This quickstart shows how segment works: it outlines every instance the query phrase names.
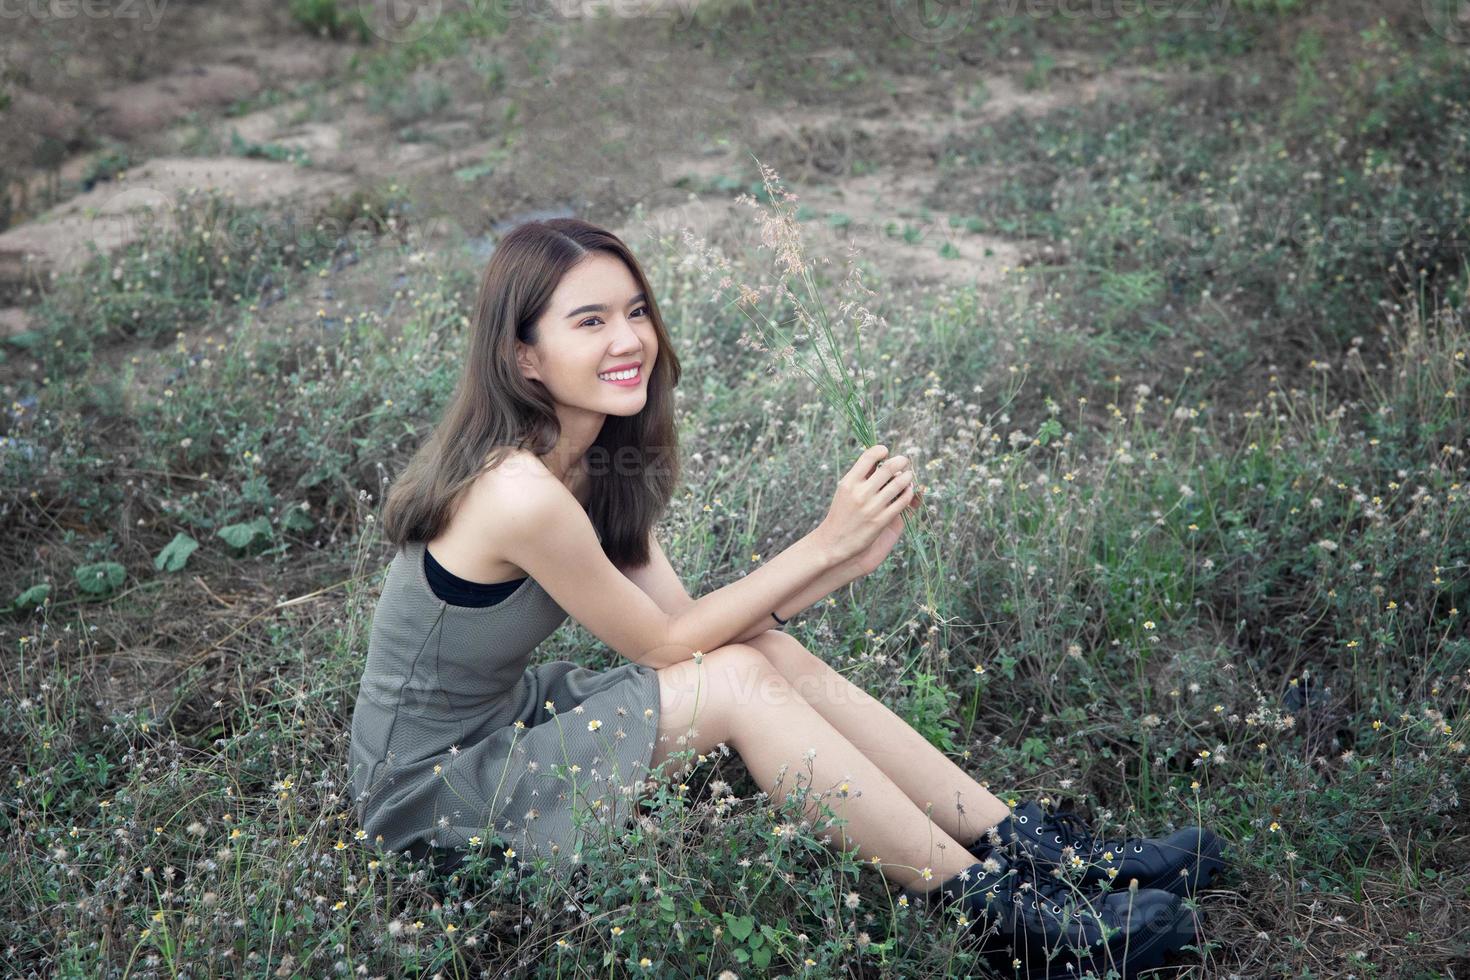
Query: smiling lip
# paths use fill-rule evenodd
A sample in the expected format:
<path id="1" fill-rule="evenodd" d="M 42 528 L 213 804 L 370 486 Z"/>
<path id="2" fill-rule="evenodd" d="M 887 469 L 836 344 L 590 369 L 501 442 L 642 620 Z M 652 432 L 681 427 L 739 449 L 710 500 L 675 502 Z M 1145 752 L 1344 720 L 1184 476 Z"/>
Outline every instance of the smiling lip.
<path id="1" fill-rule="evenodd" d="M 641 362 L 637 362 L 612 368 L 609 373 L 634 369 L 638 372 L 632 377 L 627 379 L 611 380 L 599 377 L 599 381 L 623 387 L 634 387 L 639 385 L 643 378 L 641 367 Z"/>

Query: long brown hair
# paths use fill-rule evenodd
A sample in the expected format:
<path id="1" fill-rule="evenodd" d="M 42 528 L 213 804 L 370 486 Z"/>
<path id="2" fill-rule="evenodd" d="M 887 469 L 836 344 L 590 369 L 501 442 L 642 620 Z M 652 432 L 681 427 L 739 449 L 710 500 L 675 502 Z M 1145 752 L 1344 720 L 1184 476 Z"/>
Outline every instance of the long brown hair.
<path id="1" fill-rule="evenodd" d="M 452 515 L 454 503 L 480 474 L 498 464 L 514 449 L 527 448 L 540 458 L 554 448 L 560 433 L 554 400 L 539 380 L 525 378 L 517 367 L 515 341 L 536 345 L 536 324 L 565 273 L 592 252 L 601 251 L 622 259 L 644 294 L 658 343 L 655 366 L 647 381 L 647 403 L 639 413 L 626 417 L 609 414 L 587 455 L 590 490 L 588 512 L 610 560 L 620 567 L 637 567 L 649 561 L 648 535 L 669 502 L 680 475 L 672 393 L 682 372 L 645 274 L 625 243 L 608 230 L 579 219 L 562 218 L 522 223 L 501 238 L 482 276 L 463 374 L 439 423 L 388 490 L 381 517 L 383 537 L 400 546 L 437 537 Z"/>

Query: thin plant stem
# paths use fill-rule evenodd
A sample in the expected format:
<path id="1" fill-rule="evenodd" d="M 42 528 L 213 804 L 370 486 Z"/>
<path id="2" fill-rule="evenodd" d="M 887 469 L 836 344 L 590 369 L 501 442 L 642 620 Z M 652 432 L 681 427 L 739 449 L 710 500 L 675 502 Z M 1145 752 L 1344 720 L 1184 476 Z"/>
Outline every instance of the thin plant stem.
<path id="1" fill-rule="evenodd" d="M 758 339 L 749 345 L 772 354 L 780 362 L 788 362 L 817 389 L 824 402 L 841 416 L 848 430 L 865 449 L 878 442 L 877 409 L 869 394 L 869 373 L 864 362 L 861 341 L 862 321 L 879 319 L 853 301 L 842 308 L 857 310 L 851 361 L 845 354 L 836 325 L 812 273 L 813 265 L 804 260 L 792 204 L 796 198 L 780 186 L 776 172 L 757 160 L 770 210 L 746 194 L 740 200 L 760 210 L 764 244 L 777 250 L 778 262 L 786 269 L 779 277 L 774 295 L 789 299 L 794 309 L 794 326 L 789 330 L 755 306 L 765 292 L 741 285 L 734 305 L 753 327 Z M 905 510 L 902 515 L 904 532 L 916 554 L 924 590 L 924 606 L 931 615 L 939 616 L 939 567 L 932 553 L 933 531 L 929 514 Z M 853 258 L 849 254 L 850 280 L 860 287 Z M 790 279 L 800 284 L 802 295 L 791 288 Z M 798 335 L 803 335 L 803 344 L 796 344 Z M 726 276 L 721 288 L 732 281 Z"/>

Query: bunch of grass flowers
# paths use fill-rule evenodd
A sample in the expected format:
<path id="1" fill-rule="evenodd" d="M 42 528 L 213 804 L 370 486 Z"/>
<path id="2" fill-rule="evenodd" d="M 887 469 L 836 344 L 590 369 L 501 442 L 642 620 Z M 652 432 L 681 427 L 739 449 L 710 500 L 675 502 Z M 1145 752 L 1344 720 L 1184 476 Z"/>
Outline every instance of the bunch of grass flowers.
<path id="1" fill-rule="evenodd" d="M 761 249 L 775 254 L 775 281 L 755 287 L 737 279 L 732 262 L 686 228 L 681 235 L 697 268 L 706 279 L 716 279 L 715 296 L 729 300 L 748 320 L 752 329 L 737 339 L 736 344 L 773 356 L 773 374 L 798 373 L 813 383 L 825 403 L 842 419 L 849 431 L 865 449 L 875 444 L 887 415 L 879 412 L 872 399 L 873 377 L 863 356 L 863 332 L 874 327 L 887 328 L 887 321 L 866 304 L 875 293 L 863 284 L 853 246 L 846 255 L 846 275 L 837 289 L 841 297 L 834 314 L 824 299 L 813 276 L 813 264 L 805 254 L 796 213 L 797 196 L 783 187 L 775 170 L 757 160 L 766 202 L 743 193 L 735 200 L 753 210 L 760 230 Z M 934 537 L 925 511 L 903 510 L 904 532 L 918 555 L 928 612 L 937 616 L 938 574 L 931 553 Z M 922 500 L 921 487 L 915 486 L 916 499 Z"/>

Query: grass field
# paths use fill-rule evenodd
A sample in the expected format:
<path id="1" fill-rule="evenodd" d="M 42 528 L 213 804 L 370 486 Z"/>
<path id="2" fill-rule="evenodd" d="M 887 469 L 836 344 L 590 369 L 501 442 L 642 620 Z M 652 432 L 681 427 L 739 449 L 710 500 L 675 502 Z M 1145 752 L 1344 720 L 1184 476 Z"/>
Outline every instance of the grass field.
<path id="1" fill-rule="evenodd" d="M 831 308 L 848 299 L 840 258 L 853 243 L 880 323 L 860 335 L 884 442 L 918 461 L 937 568 L 931 597 L 904 542 L 878 572 L 805 612 L 788 629 L 1002 796 L 1074 802 L 1108 830 L 1142 835 L 1202 822 L 1229 842 L 1230 873 L 1196 900 L 1204 937 L 1182 976 L 1460 978 L 1470 974 L 1470 754 L 1470 311 L 1470 31 L 1446 4 L 1285 1 L 1218 4 L 1219 24 L 1173 16 L 1041 16 L 1018 4 L 955 4 L 948 27 L 892 3 L 714 3 L 610 20 L 515 16 L 451 2 L 427 34 L 384 42 L 331 2 L 293 3 L 275 28 L 350 54 L 330 75 L 183 120 L 184 153 L 329 171 L 324 141 L 305 159 L 288 138 L 231 141 L 210 126 L 289 103 L 295 125 L 327 127 L 357 111 L 380 128 L 339 132 L 355 190 L 281 211 L 214 192 L 183 196 L 174 222 L 52 278 L 12 284 L 27 325 L 0 345 L 0 643 L 0 855 L 0 961 L 10 976 L 984 976 L 960 925 L 911 910 L 866 858 L 828 851 L 791 803 L 761 794 L 736 756 L 703 760 L 631 825 L 595 834 L 577 879 L 552 869 L 520 879 L 477 861 L 445 883 L 357 832 L 346 785 L 345 736 L 381 575 L 391 555 L 374 526 L 383 490 L 435 419 L 456 381 L 486 235 L 531 208 L 564 206 L 621 229 L 647 269 L 687 373 L 679 390 L 685 476 L 659 537 L 693 596 L 729 583 L 816 526 L 857 449 L 813 388 L 746 342 L 748 321 L 722 301 L 677 227 L 690 223 L 757 286 L 779 271 L 742 192 L 769 203 L 751 155 L 779 170 L 800 201 L 800 226 Z M 536 656 L 611 668 L 619 658 L 571 620 Z M 86 136 L 103 181 L 163 150 L 158 134 L 119 145 Z M 373 169 L 372 159 L 419 145 L 453 157 L 441 171 Z M 3 163 L 21 181 L 41 158 Z"/>

